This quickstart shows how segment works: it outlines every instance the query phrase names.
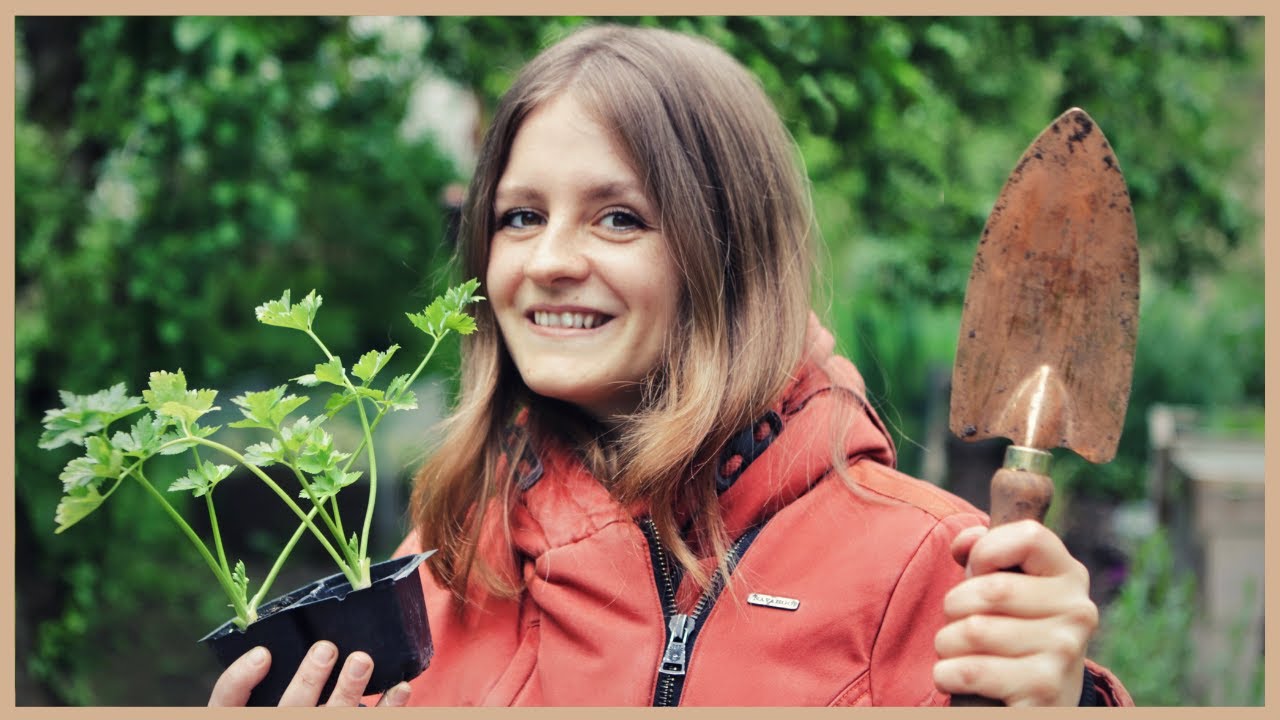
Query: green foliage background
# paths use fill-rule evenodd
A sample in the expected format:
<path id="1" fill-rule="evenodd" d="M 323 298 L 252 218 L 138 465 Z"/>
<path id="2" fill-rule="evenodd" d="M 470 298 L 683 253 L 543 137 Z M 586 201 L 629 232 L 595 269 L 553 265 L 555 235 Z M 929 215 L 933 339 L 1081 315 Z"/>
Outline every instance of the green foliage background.
<path id="1" fill-rule="evenodd" d="M 431 70 L 473 89 L 490 110 L 517 67 L 582 18 L 409 18 L 358 32 L 346 18 L 19 18 L 17 23 L 16 174 L 16 475 L 19 704 L 202 704 L 217 669 L 194 640 L 227 614 L 166 520 L 139 495 L 125 493 L 66 535 L 51 534 L 62 456 L 36 450 L 40 419 L 60 388 L 85 393 L 123 380 L 136 392 L 150 370 L 180 368 L 203 387 L 247 386 L 268 367 L 306 367 L 314 360 L 253 321 L 252 307 L 282 291 L 317 288 L 326 298 L 320 331 L 340 355 L 387 344 L 403 311 L 421 308 L 451 278 L 442 191 L 468 174 L 429 140 L 408 140 L 398 132 L 415 79 Z M 949 368 L 975 238 L 1013 162 L 1046 123 L 1071 105 L 1084 107 L 1104 128 L 1130 183 L 1142 252 L 1143 310 L 1132 404 L 1118 461 L 1101 468 L 1067 465 L 1059 479 L 1068 490 L 1122 499 L 1142 496 L 1146 406 L 1155 401 L 1224 406 L 1263 402 L 1263 337 L 1261 219 L 1262 20 L 1255 18 L 949 18 L 665 17 L 616 19 L 624 23 L 672 27 L 704 35 L 734 54 L 762 80 L 802 149 L 828 253 L 817 304 L 897 435 L 904 470 L 919 473 L 930 402 L 928 374 Z"/>

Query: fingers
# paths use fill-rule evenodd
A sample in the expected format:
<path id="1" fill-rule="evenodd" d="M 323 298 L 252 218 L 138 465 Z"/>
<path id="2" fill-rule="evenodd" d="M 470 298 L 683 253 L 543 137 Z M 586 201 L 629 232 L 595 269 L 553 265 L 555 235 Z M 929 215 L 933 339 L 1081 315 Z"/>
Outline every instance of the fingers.
<path id="1" fill-rule="evenodd" d="M 1073 576 L 1038 577 L 1014 572 L 996 572 L 970 578 L 953 587 L 943 598 L 943 611 L 948 619 L 954 620 L 975 614 L 1005 615 L 1020 618 L 1033 618 L 1055 616 L 1067 616 L 1079 622 L 1090 625 L 1096 624 L 1096 609 L 1088 595 L 1087 581 L 1083 584 Z"/>
<path id="2" fill-rule="evenodd" d="M 951 553 L 957 564 L 967 569 L 969 555 L 974 544 L 990 530 L 984 526 L 973 526 L 964 529 L 956 535 L 951 544 Z"/>
<path id="3" fill-rule="evenodd" d="M 1060 538 L 1043 525 L 1032 520 L 1024 520 L 995 527 L 973 541 L 969 549 L 967 568 L 971 576 L 1012 568 L 1018 568 L 1025 573 L 1038 576 L 1049 576 L 1073 573 L 1087 580 L 1087 569 L 1070 555 Z M 966 536 L 962 531 L 953 542 L 953 555 L 957 543 Z"/>
<path id="4" fill-rule="evenodd" d="M 336 646 L 329 641 L 319 641 L 311 647 L 280 699 L 279 706 L 317 706 L 322 689 L 334 666 L 338 653 Z"/>
<path id="5" fill-rule="evenodd" d="M 411 685 L 407 682 L 402 682 L 386 691 L 378 701 L 377 706 L 399 707 L 407 705 L 411 692 Z"/>
<path id="6" fill-rule="evenodd" d="M 1057 654 L 1069 662 L 1083 653 L 1091 633 L 1086 625 L 1061 621 L 1055 618 L 1024 619 L 990 615 L 971 615 L 944 626 L 935 637 L 935 648 L 940 658 L 944 659 L 969 655 L 995 655 L 1007 657 L 1021 657 L 1043 652 Z"/>
<path id="7" fill-rule="evenodd" d="M 335 707 L 345 706 L 351 707 L 359 704 L 373 669 L 372 659 L 365 653 L 360 651 L 355 651 L 350 654 L 344 664 L 326 706 Z"/>
<path id="8" fill-rule="evenodd" d="M 226 668 L 216 681 L 209 700 L 208 706 L 245 706 L 253 689 L 266 675 L 270 666 L 270 654 L 264 647 L 257 647 L 243 655 Z"/>
<path id="9" fill-rule="evenodd" d="M 942 660 L 934 665 L 933 678 L 938 688 L 951 694 L 973 694 L 1000 700 L 1009 706 L 1073 706 L 1077 704 L 1083 680 L 1083 663 L 1064 663 L 1061 658 L 1050 654 L 1038 654 L 1030 657 L 1014 658 L 974 655 Z M 1074 678 L 1064 683 L 1063 677 Z"/>
<path id="10" fill-rule="evenodd" d="M 966 566 L 966 578 L 943 597 L 943 611 L 949 622 L 934 637 L 940 659 L 933 670 L 938 688 L 949 693 L 978 695 L 1003 701 L 1006 705 L 1074 705 L 1078 701 L 1084 670 L 1084 653 L 1098 622 L 1098 610 L 1088 595 L 1089 579 L 1087 569 L 1070 555 L 1062 541 L 1039 522 L 1022 521 L 991 528 L 970 528 L 958 534 L 950 546 L 954 559 Z"/>

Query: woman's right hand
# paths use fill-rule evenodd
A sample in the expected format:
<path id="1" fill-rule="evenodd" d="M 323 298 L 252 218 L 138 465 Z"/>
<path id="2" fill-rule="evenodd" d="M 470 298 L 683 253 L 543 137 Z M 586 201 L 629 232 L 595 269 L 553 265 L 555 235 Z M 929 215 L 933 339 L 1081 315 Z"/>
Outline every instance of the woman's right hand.
<path id="1" fill-rule="evenodd" d="M 270 654 L 264 647 L 257 647 L 242 656 L 225 669 L 213 687 L 208 706 L 245 706 L 252 690 L 266 675 L 270 666 Z M 322 689 L 331 673 L 338 654 L 336 646 L 327 641 L 318 641 L 309 651 L 280 700 L 279 706 L 316 706 Z M 358 706 L 373 668 L 372 660 L 365 652 L 351 652 L 344 664 L 326 706 Z M 410 688 L 408 682 L 402 682 L 383 694 L 377 706 L 403 706 L 409 698 Z"/>

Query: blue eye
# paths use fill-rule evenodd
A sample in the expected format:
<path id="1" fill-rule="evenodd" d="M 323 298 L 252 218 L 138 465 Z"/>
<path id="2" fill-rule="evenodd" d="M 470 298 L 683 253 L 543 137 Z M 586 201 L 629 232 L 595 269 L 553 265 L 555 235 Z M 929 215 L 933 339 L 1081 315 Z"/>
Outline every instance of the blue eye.
<path id="1" fill-rule="evenodd" d="M 524 229 L 534 225 L 540 224 L 540 218 L 535 212 L 525 209 L 516 209 L 505 212 L 500 218 L 498 224 L 502 227 L 510 227 L 516 229 Z"/>

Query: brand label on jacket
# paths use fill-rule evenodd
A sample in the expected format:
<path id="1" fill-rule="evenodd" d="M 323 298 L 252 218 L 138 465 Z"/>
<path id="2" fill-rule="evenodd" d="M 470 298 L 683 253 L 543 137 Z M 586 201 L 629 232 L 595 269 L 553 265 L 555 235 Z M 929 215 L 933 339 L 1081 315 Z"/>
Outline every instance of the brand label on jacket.
<path id="1" fill-rule="evenodd" d="M 750 593 L 747 598 L 747 602 L 754 605 L 770 607 L 793 611 L 799 607 L 800 601 L 795 599 L 758 593 Z"/>

